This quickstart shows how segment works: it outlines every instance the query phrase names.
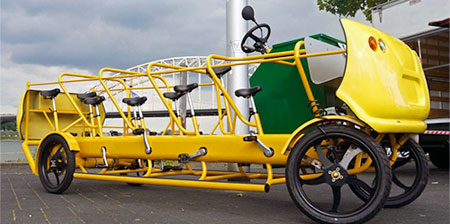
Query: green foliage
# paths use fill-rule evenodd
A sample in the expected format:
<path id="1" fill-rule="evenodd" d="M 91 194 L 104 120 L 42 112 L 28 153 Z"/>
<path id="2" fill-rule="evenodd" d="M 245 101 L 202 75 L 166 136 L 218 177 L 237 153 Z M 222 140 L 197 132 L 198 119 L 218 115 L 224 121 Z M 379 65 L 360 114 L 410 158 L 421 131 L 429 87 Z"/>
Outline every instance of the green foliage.
<path id="1" fill-rule="evenodd" d="M 372 17 L 371 12 L 369 9 L 383 3 L 389 0 L 317 0 L 317 4 L 320 10 L 324 10 L 333 14 L 341 16 L 348 17 L 348 16 L 353 17 L 356 15 L 357 11 L 361 10 L 365 16 L 367 21 L 371 21 Z"/>
<path id="2" fill-rule="evenodd" d="M 14 121 L 10 122 L 8 122 L 1 124 L 1 130 L 6 130 L 17 131 L 17 129 L 16 122 Z"/>

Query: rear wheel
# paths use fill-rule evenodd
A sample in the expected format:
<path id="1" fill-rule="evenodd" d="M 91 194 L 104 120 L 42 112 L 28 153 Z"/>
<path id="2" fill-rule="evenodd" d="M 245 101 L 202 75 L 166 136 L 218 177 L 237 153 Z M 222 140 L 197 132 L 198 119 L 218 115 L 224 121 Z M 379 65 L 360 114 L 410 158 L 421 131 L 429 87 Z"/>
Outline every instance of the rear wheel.
<path id="1" fill-rule="evenodd" d="M 39 177 L 41 182 L 43 186 L 48 192 L 58 194 L 63 193 L 70 185 L 73 179 L 73 174 L 75 170 L 75 158 L 74 154 L 70 149 L 67 143 L 64 138 L 59 135 L 54 134 L 49 136 L 42 142 L 40 146 L 40 150 L 38 160 L 38 167 Z"/>
<path id="2" fill-rule="evenodd" d="M 419 197 L 425 188 L 428 180 L 428 164 L 423 149 L 415 142 L 411 139 L 408 139 L 398 151 L 398 157 L 396 161 L 392 166 L 392 185 L 390 194 L 385 203 L 384 207 L 391 208 L 398 208 L 409 204 Z M 369 197 L 369 193 L 362 188 L 355 186 L 349 186 L 357 196 L 363 200 L 367 200 Z"/>
<path id="3" fill-rule="evenodd" d="M 336 125 L 322 125 L 306 134 L 296 143 L 289 156 L 286 169 L 286 176 L 287 186 L 291 197 L 299 209 L 313 220 L 324 223 L 358 223 L 366 221 L 375 216 L 382 208 L 390 190 L 391 178 L 391 173 L 387 157 L 383 149 L 374 139 L 362 132 L 352 127 Z M 371 193 L 368 200 L 359 200 L 347 186 L 355 185 L 366 190 Z M 352 175 L 366 169 L 370 164 L 372 168 L 359 177 Z M 375 180 L 374 186 L 366 180 Z M 355 161 L 359 163 L 362 167 L 358 168 Z"/>
<path id="4" fill-rule="evenodd" d="M 429 156 L 432 163 L 437 167 L 443 169 L 449 169 L 449 151 L 447 150 L 450 150 L 448 147 L 447 149 L 441 150 L 434 150 L 429 152 Z"/>

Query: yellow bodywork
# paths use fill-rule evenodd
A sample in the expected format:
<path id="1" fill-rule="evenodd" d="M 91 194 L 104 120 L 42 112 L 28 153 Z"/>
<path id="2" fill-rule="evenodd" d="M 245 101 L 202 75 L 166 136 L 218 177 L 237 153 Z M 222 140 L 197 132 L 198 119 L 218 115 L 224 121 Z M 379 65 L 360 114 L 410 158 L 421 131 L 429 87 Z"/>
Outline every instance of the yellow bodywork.
<path id="1" fill-rule="evenodd" d="M 430 110 L 428 89 L 424 74 L 416 53 L 401 41 L 374 28 L 343 18 L 341 22 L 345 32 L 347 47 L 347 63 L 344 77 L 336 95 L 349 106 L 359 119 L 363 121 L 379 133 L 422 133 L 426 128 L 425 120 Z M 368 41 L 370 37 L 374 37 L 378 44 L 381 40 L 387 46 L 384 51 L 378 47 L 374 52 L 370 47 Z"/>

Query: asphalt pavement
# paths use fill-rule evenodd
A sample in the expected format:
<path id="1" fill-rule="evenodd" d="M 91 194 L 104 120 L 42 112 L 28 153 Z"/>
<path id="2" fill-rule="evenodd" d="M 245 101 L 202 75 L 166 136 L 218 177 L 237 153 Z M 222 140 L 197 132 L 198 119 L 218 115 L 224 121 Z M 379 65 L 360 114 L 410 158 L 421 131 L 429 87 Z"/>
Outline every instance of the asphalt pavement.
<path id="1" fill-rule="evenodd" d="M 67 191 L 60 195 L 50 194 L 43 189 L 38 177 L 33 175 L 27 165 L 21 165 L 1 164 L 1 223 L 94 223 L 98 224 L 107 223 L 229 223 L 237 224 L 242 223 L 314 223 L 299 211 L 292 201 L 284 184 L 272 186 L 269 193 L 240 192 L 232 191 L 145 185 L 137 187 L 117 182 L 109 182 L 75 179 Z M 397 209 L 384 209 L 368 223 L 449 223 L 449 171 L 435 169 L 430 163 L 430 176 L 427 187 L 421 196 L 411 204 Z"/>

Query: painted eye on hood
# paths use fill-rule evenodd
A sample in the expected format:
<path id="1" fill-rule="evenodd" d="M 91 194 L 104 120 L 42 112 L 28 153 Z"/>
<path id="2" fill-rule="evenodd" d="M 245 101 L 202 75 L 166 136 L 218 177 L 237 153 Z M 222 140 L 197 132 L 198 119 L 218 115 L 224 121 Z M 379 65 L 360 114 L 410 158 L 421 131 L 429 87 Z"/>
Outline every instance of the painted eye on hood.
<path id="1" fill-rule="evenodd" d="M 378 50 L 377 49 L 377 45 L 378 46 L 377 42 L 374 37 L 370 37 L 368 41 L 370 48 L 374 51 Z"/>

